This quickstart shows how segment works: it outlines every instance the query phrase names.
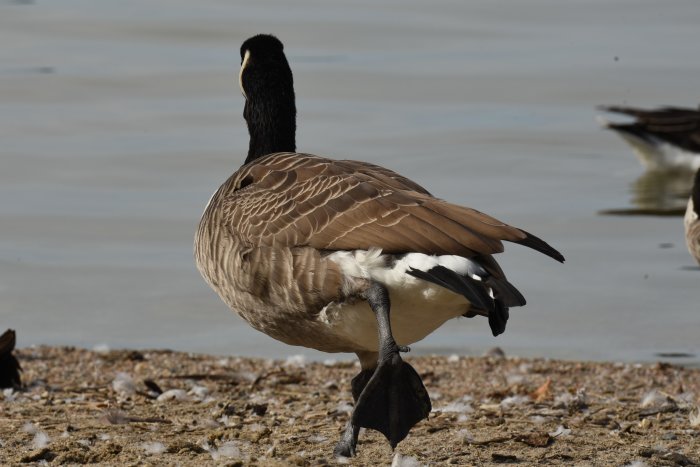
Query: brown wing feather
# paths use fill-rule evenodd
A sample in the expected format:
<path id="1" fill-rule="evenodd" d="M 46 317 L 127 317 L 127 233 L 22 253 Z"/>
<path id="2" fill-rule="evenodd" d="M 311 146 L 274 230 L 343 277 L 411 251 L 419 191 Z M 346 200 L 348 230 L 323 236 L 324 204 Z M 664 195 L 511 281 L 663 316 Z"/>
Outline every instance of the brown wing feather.
<path id="1" fill-rule="evenodd" d="M 525 233 L 478 211 L 434 198 L 419 185 L 387 169 L 355 161 L 335 161 L 305 154 L 281 153 L 259 159 L 241 168 L 229 181 L 221 202 L 225 213 L 225 222 L 232 233 L 251 246 L 309 246 L 319 249 L 364 249 L 378 247 L 387 252 L 398 253 L 413 251 L 431 254 L 487 255 L 503 251 L 502 240 L 521 241 L 528 237 Z"/>

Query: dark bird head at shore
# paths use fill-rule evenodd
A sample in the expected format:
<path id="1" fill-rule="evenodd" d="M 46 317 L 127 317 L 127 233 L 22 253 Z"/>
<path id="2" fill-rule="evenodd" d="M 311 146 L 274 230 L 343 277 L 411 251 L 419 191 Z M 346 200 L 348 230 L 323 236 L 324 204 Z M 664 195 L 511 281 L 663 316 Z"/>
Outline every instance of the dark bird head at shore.
<path id="1" fill-rule="evenodd" d="M 0 388 L 8 388 L 19 387 L 21 384 L 20 374 L 21 368 L 19 362 L 12 353 L 15 347 L 16 341 L 16 334 L 14 330 L 9 329 L 0 336 Z"/>
<path id="2" fill-rule="evenodd" d="M 264 155 L 276 152 L 295 152 L 296 111 L 292 72 L 283 51 L 283 44 L 273 35 L 259 34 L 248 39 L 240 46 L 241 66 L 239 76 L 239 83 L 245 99 L 244 115 L 250 135 L 249 150 L 246 163 Z"/>

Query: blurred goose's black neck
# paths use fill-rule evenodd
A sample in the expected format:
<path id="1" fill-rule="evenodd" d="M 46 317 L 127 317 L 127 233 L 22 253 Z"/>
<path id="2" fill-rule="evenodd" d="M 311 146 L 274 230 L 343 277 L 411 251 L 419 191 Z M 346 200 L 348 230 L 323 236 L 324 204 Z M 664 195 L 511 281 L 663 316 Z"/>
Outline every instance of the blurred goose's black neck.
<path id="1" fill-rule="evenodd" d="M 693 207 L 696 214 L 700 215 L 700 169 L 697 170 L 694 179 L 694 183 L 692 188 L 691 197 L 693 201 Z"/>

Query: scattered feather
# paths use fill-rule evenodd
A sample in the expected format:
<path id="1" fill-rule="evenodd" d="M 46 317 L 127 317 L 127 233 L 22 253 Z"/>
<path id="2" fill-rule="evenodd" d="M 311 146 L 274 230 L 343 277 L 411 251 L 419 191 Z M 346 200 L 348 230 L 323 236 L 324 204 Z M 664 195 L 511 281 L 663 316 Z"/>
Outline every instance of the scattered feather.
<path id="1" fill-rule="evenodd" d="M 636 460 L 629 464 L 627 464 L 624 466 L 622 467 L 648 467 L 648 463 L 647 465 L 645 462 L 638 460 Z"/>
<path id="2" fill-rule="evenodd" d="M 187 400 L 187 394 L 184 390 L 180 389 L 171 389 L 164 392 L 157 397 L 157 401 L 161 402 L 165 401 L 182 400 Z"/>
<path id="3" fill-rule="evenodd" d="M 222 444 L 219 448 L 211 447 L 207 444 L 202 446 L 205 450 L 209 452 L 213 460 L 240 458 L 241 454 L 240 450 L 233 441 L 229 441 Z"/>
<path id="4" fill-rule="evenodd" d="M 104 343 L 100 343 L 100 344 L 95 345 L 92 350 L 96 353 L 104 355 L 105 354 L 109 353 L 111 350 L 108 344 Z"/>
<path id="5" fill-rule="evenodd" d="M 424 466 L 414 457 L 410 456 L 404 456 L 397 452 L 393 457 L 391 467 L 420 467 Z"/>
<path id="6" fill-rule="evenodd" d="M 32 422 L 28 422 L 23 425 L 22 430 L 23 431 L 30 434 L 35 434 L 38 430 L 38 429 Z"/>
<path id="7" fill-rule="evenodd" d="M 695 427 L 700 427 L 700 407 L 697 407 L 689 413 L 689 418 L 690 426 Z"/>
<path id="8" fill-rule="evenodd" d="M 338 413 L 345 413 L 349 414 L 353 411 L 353 407 L 350 403 L 341 401 L 341 403 L 340 401 L 334 410 Z"/>
<path id="9" fill-rule="evenodd" d="M 324 366 L 328 367 L 332 367 L 336 365 L 337 363 L 338 362 L 334 359 L 327 359 L 323 361 Z"/>
<path id="10" fill-rule="evenodd" d="M 559 408 L 568 407 L 575 397 L 566 391 L 555 396 L 554 401 L 554 407 Z"/>
<path id="11" fill-rule="evenodd" d="M 513 373 L 509 373 L 505 376 L 506 380 L 506 383 L 510 386 L 512 386 L 520 384 L 524 382 L 525 380 L 525 376 L 521 374 Z"/>
<path id="12" fill-rule="evenodd" d="M 329 380 L 323 385 L 324 389 L 329 389 L 334 390 L 338 389 L 338 383 L 334 380 Z"/>
<path id="13" fill-rule="evenodd" d="M 316 444 L 325 442 L 328 438 L 324 436 L 320 435 L 312 435 L 307 438 L 307 439 L 310 443 L 314 443 Z"/>
<path id="14" fill-rule="evenodd" d="M 162 454 L 167 450 L 164 444 L 160 442 L 144 442 L 141 446 L 147 454 L 152 455 L 158 455 Z"/>
<path id="15" fill-rule="evenodd" d="M 555 438 L 561 436 L 566 436 L 571 434 L 571 429 L 567 428 L 560 424 L 554 432 L 547 433 L 553 438 Z"/>
<path id="16" fill-rule="evenodd" d="M 460 358 L 459 355 L 455 354 L 451 354 L 447 359 L 448 363 L 455 363 L 459 362 Z"/>
<path id="17" fill-rule="evenodd" d="M 640 406 L 643 408 L 645 408 L 663 404 L 666 400 L 666 397 L 661 394 L 656 390 L 652 390 L 643 396 L 642 401 L 641 399 Z"/>
<path id="18" fill-rule="evenodd" d="M 32 443 L 34 449 L 43 449 L 49 444 L 50 440 L 49 436 L 44 432 L 39 430 L 35 434 Z"/>
<path id="19" fill-rule="evenodd" d="M 301 354 L 293 355 L 286 358 L 284 365 L 287 366 L 301 368 L 306 367 L 307 360 L 305 356 Z"/>
<path id="20" fill-rule="evenodd" d="M 115 392 L 121 397 L 125 398 L 135 394 L 136 390 L 136 386 L 133 380 L 129 374 L 120 371 L 112 382 L 112 387 Z"/>
<path id="21" fill-rule="evenodd" d="M 522 405 L 530 402 L 530 398 L 527 396 L 514 395 L 516 396 L 510 396 L 503 399 L 500 403 L 500 408 L 507 409 L 511 407 L 516 406 Z"/>
<path id="22" fill-rule="evenodd" d="M 440 408 L 439 411 L 444 413 L 448 412 L 453 413 L 459 413 L 464 414 L 473 412 L 474 410 L 469 402 L 463 402 L 457 401 L 446 405 Z"/>
<path id="23" fill-rule="evenodd" d="M 468 444 L 469 444 L 473 443 L 475 439 L 473 435 L 469 430 L 465 429 L 462 429 L 458 430 L 457 435 L 459 436 L 463 443 Z"/>
<path id="24" fill-rule="evenodd" d="M 7 388 L 2 391 L 4 401 L 8 402 L 12 402 L 17 399 L 17 395 L 18 393 L 12 388 Z"/>
<path id="25" fill-rule="evenodd" d="M 209 390 L 207 387 L 199 385 L 194 385 L 186 394 L 192 396 L 197 400 L 203 401 L 208 395 L 209 394 Z"/>

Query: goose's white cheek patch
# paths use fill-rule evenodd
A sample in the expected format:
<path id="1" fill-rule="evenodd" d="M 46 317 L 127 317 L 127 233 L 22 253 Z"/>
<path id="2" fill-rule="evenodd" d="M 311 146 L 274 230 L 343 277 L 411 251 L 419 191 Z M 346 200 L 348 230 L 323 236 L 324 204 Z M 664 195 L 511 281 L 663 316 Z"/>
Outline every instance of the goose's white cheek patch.
<path id="1" fill-rule="evenodd" d="M 243 85 L 242 79 L 243 73 L 248 63 L 250 56 L 250 51 L 246 50 L 241 66 L 239 74 L 239 84 L 241 91 L 243 95 L 246 99 L 248 98 L 245 92 Z"/>

